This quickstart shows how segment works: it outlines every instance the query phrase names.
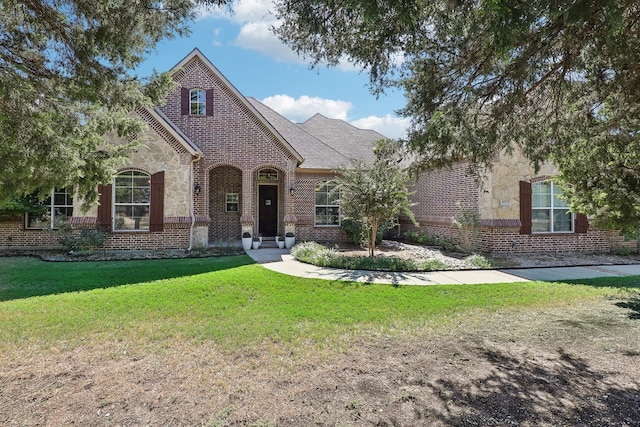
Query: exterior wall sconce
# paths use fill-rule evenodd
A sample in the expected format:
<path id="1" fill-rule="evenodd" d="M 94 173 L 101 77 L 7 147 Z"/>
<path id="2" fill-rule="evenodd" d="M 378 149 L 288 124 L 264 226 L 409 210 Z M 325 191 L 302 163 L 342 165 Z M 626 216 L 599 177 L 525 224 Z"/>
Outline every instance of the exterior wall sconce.
<path id="1" fill-rule="evenodd" d="M 295 188 L 293 184 L 292 184 L 289 190 L 291 196 L 293 197 L 295 192 Z"/>
<path id="2" fill-rule="evenodd" d="M 194 191 L 195 195 L 199 195 L 201 192 L 201 187 L 199 183 L 196 183 L 194 187 Z"/>

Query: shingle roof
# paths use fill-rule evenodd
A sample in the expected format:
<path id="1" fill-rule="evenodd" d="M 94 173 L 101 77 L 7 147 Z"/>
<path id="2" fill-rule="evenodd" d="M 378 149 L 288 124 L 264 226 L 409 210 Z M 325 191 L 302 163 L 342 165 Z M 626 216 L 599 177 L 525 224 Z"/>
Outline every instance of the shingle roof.
<path id="1" fill-rule="evenodd" d="M 197 154 L 202 155 L 202 152 L 198 146 L 192 142 L 190 138 L 183 133 L 181 129 L 172 122 L 159 108 L 155 107 L 152 111 L 160 118 L 164 125 L 172 130 L 179 138 L 177 138 L 185 147 L 192 155 Z"/>
<path id="2" fill-rule="evenodd" d="M 326 118 L 318 113 L 304 123 L 298 124 L 292 122 L 254 98 L 246 98 L 254 107 L 287 141 L 304 159 L 303 163 L 298 167 L 302 169 L 332 169 L 349 165 L 351 159 L 359 159 L 367 163 L 373 162 L 374 157 L 373 149 L 375 142 L 386 137 L 374 131 L 359 129 L 341 120 Z"/>
<path id="3" fill-rule="evenodd" d="M 336 119 L 330 119 L 320 114 L 316 114 L 305 122 L 300 124 L 301 127 L 350 159 L 358 159 L 368 163 L 373 162 L 374 158 L 373 147 L 374 149 L 376 141 L 387 138 L 375 131 L 357 128 L 350 124 L 342 120 Z"/>

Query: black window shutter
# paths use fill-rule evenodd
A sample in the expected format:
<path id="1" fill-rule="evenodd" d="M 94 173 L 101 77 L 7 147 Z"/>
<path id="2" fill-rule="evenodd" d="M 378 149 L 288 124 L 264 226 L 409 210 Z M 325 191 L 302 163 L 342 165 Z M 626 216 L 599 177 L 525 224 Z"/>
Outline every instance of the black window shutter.
<path id="1" fill-rule="evenodd" d="M 104 230 L 109 232 L 112 228 L 112 184 L 108 184 L 104 185 L 98 185 L 99 203 L 97 215 L 97 219 L 98 225 Z"/>
<path id="2" fill-rule="evenodd" d="M 152 232 L 158 232 L 163 231 L 164 205 L 164 171 L 157 172 L 151 176 L 151 194 L 150 217 L 150 223 L 149 230 Z"/>
<path id="3" fill-rule="evenodd" d="M 524 181 L 519 181 L 520 189 L 520 222 L 521 220 L 520 234 L 532 234 L 532 187 L 531 183 Z"/>
<path id="4" fill-rule="evenodd" d="M 181 114 L 184 115 L 188 115 L 190 112 L 190 92 L 188 88 L 181 88 Z"/>
<path id="5" fill-rule="evenodd" d="M 206 115 L 209 116 L 213 116 L 213 89 L 210 89 L 206 91 Z"/>

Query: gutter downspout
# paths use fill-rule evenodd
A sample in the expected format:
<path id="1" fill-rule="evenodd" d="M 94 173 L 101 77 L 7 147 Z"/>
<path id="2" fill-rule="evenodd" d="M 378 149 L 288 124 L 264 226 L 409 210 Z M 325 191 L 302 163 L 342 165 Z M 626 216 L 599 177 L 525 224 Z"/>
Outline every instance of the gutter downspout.
<path id="1" fill-rule="evenodd" d="M 199 154 L 195 154 L 190 164 L 190 190 L 189 188 L 190 208 L 191 218 L 190 231 L 189 246 L 186 251 L 189 252 L 192 250 L 193 242 L 193 233 L 195 225 L 195 214 L 194 191 L 194 184 L 195 180 L 194 173 L 194 163 L 202 159 L 202 156 Z"/>

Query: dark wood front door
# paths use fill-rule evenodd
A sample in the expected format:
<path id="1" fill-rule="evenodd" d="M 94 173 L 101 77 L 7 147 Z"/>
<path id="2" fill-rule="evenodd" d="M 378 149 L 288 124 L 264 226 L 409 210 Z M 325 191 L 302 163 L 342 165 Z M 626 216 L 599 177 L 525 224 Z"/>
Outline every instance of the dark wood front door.
<path id="1" fill-rule="evenodd" d="M 278 186 L 273 186 L 261 185 L 259 188 L 259 232 L 264 237 L 271 237 L 276 236 L 277 232 L 278 210 Z"/>

